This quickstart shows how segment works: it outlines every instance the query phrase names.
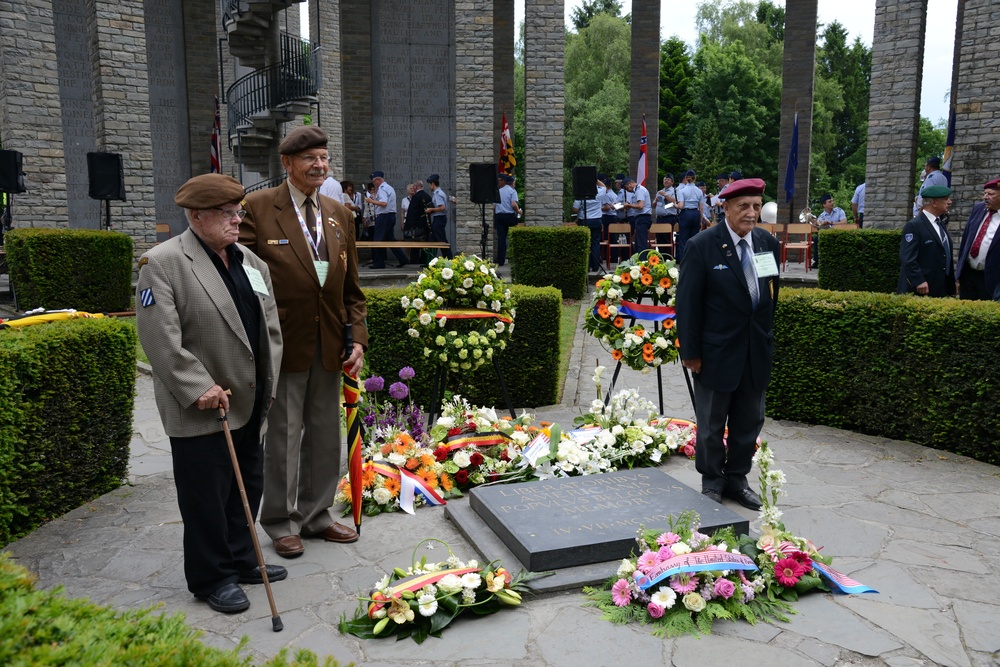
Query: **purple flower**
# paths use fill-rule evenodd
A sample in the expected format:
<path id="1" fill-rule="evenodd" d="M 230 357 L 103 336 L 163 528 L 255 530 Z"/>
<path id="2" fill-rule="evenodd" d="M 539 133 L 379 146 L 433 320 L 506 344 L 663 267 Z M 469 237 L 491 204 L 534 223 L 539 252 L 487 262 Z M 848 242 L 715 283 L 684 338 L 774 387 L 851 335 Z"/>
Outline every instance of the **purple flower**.
<path id="1" fill-rule="evenodd" d="M 714 583 L 714 593 L 718 596 L 727 599 L 731 598 L 735 591 L 735 584 L 727 578 L 718 578 Z"/>
<path id="2" fill-rule="evenodd" d="M 407 385 L 402 382 L 396 382 L 389 386 L 389 393 L 392 398 L 396 400 L 401 400 L 407 397 L 409 392 Z"/>
<path id="3" fill-rule="evenodd" d="M 384 379 L 380 376 L 373 376 L 368 378 L 364 382 L 364 387 L 366 392 L 376 392 L 381 391 L 384 387 Z"/>
<path id="4" fill-rule="evenodd" d="M 364 415 L 362 419 L 365 426 L 369 428 L 373 426 L 375 422 L 375 415 L 370 413 Z"/>
<path id="5" fill-rule="evenodd" d="M 401 380 L 407 380 L 412 379 L 415 375 L 415 370 L 411 367 L 407 366 L 402 368 L 399 372 L 399 376 Z"/>

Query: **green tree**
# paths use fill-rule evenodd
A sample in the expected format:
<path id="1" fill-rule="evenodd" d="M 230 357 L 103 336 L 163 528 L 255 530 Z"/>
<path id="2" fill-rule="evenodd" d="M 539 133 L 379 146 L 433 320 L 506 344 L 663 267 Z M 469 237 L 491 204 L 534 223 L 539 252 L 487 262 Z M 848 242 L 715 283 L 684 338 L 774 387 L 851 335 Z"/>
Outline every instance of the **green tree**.
<path id="1" fill-rule="evenodd" d="M 580 6 L 573 9 L 571 13 L 570 19 L 576 31 L 578 32 L 588 27 L 592 19 L 598 14 L 606 14 L 615 17 L 621 17 L 621 2 L 617 0 L 585 0 Z M 630 23 L 630 15 L 625 17 L 626 23 Z"/>
<path id="2" fill-rule="evenodd" d="M 660 54 L 660 91 L 658 161 L 659 173 L 678 172 L 685 168 L 691 158 L 684 143 L 684 135 L 692 103 L 691 89 L 690 85 L 693 72 L 690 54 L 686 43 L 675 36 L 661 43 Z"/>

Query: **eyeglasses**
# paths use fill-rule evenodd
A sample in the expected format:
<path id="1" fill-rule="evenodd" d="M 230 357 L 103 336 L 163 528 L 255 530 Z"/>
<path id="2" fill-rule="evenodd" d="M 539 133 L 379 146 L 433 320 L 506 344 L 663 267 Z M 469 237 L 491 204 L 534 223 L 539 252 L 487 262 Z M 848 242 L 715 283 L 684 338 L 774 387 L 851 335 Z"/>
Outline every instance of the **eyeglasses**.
<path id="1" fill-rule="evenodd" d="M 220 208 L 213 208 L 212 210 L 218 211 L 224 214 L 227 218 L 231 218 L 234 216 L 242 220 L 246 216 L 247 211 L 240 209 L 241 210 L 236 210 Z"/>
<path id="2" fill-rule="evenodd" d="M 322 163 L 327 164 L 330 162 L 330 155 L 295 155 L 295 157 L 301 160 L 305 163 L 310 165 L 318 163 Z"/>

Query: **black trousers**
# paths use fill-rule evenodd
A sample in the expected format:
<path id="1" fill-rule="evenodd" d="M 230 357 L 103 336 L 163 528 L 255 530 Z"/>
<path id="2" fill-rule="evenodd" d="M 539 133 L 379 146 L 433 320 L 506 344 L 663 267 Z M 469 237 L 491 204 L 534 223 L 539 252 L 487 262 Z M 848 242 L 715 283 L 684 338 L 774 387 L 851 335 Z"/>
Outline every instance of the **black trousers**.
<path id="1" fill-rule="evenodd" d="M 494 259 L 494 263 L 502 267 L 506 262 L 508 229 L 517 225 L 517 215 L 513 213 L 496 213 L 494 220 L 497 238 L 497 255 Z"/>
<path id="2" fill-rule="evenodd" d="M 395 241 L 394 231 L 396 224 L 396 213 L 378 214 L 375 219 L 374 241 Z M 387 254 L 385 248 L 375 248 L 373 251 L 373 262 L 376 268 L 384 268 Z M 406 264 L 407 260 L 406 255 L 398 248 L 393 248 L 393 253 L 397 260 L 401 264 Z"/>
<path id="3" fill-rule="evenodd" d="M 992 300 L 993 294 L 987 291 L 985 279 L 985 272 L 980 270 L 975 270 L 967 265 L 963 267 L 959 283 L 959 298 L 963 300 Z"/>
<path id="4" fill-rule="evenodd" d="M 220 432 L 202 436 L 170 438 L 175 483 L 180 511 L 184 526 L 183 542 L 185 575 L 189 590 L 196 595 L 205 597 L 224 584 L 237 582 L 238 573 L 258 568 L 248 524 L 225 438 L 220 425 Z M 247 425 L 231 432 L 252 515 L 257 517 L 263 488 L 263 449 L 260 434 L 261 419 L 258 405 Z"/>
<path id="5" fill-rule="evenodd" d="M 757 439 L 764 424 L 765 389 L 758 389 L 753 386 L 748 358 L 740 383 L 734 392 L 716 391 L 702 384 L 698 373 L 693 375 L 695 396 L 697 432 L 696 441 L 696 469 L 702 476 L 702 490 L 712 489 L 722 494 L 727 488 L 735 491 L 748 486 L 746 475 L 750 472 Z M 729 430 L 726 447 L 722 443 L 727 424 Z"/>

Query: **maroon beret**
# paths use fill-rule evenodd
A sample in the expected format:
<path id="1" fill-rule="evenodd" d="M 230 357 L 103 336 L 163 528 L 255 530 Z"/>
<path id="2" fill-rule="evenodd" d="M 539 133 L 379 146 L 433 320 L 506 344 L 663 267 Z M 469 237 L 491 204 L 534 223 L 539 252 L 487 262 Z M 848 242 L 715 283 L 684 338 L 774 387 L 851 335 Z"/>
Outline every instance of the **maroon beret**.
<path id="1" fill-rule="evenodd" d="M 718 197 L 727 200 L 745 196 L 761 196 L 765 188 L 765 183 L 762 179 L 756 178 L 749 178 L 735 181 L 728 186 Z"/>
<path id="2" fill-rule="evenodd" d="M 179 188 L 175 195 L 175 203 L 182 208 L 194 210 L 206 210 L 242 200 L 246 191 L 241 183 L 232 177 L 217 173 L 210 173 L 197 176 L 190 179 Z"/>
<path id="3" fill-rule="evenodd" d="M 984 186 L 984 189 L 1000 190 L 1000 178 L 987 182 Z"/>
<path id="4" fill-rule="evenodd" d="M 278 149 L 280 155 L 294 155 L 313 148 L 326 148 L 328 144 L 328 134 L 318 126 L 310 125 L 297 127 L 290 131 L 280 143 Z"/>

